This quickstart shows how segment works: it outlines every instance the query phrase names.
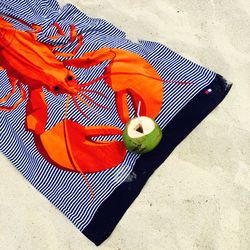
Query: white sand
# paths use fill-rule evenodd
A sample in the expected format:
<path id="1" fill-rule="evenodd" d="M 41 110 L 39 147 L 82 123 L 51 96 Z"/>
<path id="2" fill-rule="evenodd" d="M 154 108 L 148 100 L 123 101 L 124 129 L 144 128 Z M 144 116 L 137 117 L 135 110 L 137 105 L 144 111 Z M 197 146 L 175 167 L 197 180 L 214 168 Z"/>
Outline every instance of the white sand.
<path id="1" fill-rule="evenodd" d="M 250 250 L 250 244 L 250 125 L 249 111 L 250 107 L 250 1 L 242 0 L 222 0 L 218 1 L 192 0 L 188 1 L 178 0 L 156 0 L 152 1 L 140 0 L 96 0 L 72 1 L 89 15 L 104 18 L 126 31 L 131 39 L 158 40 L 188 58 L 221 74 L 234 83 L 232 90 L 224 101 L 174 152 L 159 170 L 151 178 L 141 194 L 125 215 L 110 238 L 98 249 L 127 250 L 176 250 L 206 250 Z M 89 241 L 56 209 L 21 176 L 2 155 L 0 161 L 0 249 L 7 250 L 43 250 L 95 249 L 94 245 Z M 67 1 L 60 0 L 61 5 Z"/>

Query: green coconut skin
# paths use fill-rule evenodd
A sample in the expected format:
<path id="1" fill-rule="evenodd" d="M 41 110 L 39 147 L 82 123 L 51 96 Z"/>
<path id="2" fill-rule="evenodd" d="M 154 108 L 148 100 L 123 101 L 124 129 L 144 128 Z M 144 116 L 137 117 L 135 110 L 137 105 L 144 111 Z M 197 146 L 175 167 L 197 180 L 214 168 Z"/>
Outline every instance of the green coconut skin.
<path id="1" fill-rule="evenodd" d="M 154 122 L 155 123 L 155 127 L 153 131 L 151 133 L 141 137 L 137 138 L 130 138 L 128 135 L 128 128 L 130 121 L 129 121 L 126 126 L 123 132 L 123 140 L 126 147 L 130 152 L 133 152 L 139 154 L 144 154 L 149 152 L 156 148 L 160 142 L 162 138 L 162 131 L 158 124 Z"/>

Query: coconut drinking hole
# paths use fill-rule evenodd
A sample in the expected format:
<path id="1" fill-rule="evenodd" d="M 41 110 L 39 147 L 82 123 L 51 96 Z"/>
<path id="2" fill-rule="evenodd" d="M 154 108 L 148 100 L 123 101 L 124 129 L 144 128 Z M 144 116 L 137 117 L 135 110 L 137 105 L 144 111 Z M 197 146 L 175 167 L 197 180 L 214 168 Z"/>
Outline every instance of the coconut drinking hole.
<path id="1" fill-rule="evenodd" d="M 136 126 L 136 131 L 143 134 L 144 132 L 143 128 L 141 124 L 138 124 L 137 128 Z"/>

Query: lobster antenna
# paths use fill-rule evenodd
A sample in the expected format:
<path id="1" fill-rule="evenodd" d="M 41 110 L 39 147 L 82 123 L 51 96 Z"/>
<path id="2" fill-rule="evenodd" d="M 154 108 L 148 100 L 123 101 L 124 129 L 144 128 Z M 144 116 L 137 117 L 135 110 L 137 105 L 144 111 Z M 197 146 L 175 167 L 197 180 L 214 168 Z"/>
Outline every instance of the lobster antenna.
<path id="1" fill-rule="evenodd" d="M 105 98 L 109 98 L 108 97 L 99 91 L 95 90 L 83 89 L 85 90 L 80 91 L 80 93 L 86 92 L 93 93 L 97 94 Z"/>
<path id="2" fill-rule="evenodd" d="M 105 74 L 101 77 L 97 78 L 98 80 L 102 80 L 99 78 L 106 78 L 112 75 L 136 75 L 141 76 L 152 79 L 158 81 L 168 83 L 186 84 L 193 84 L 193 82 L 185 82 L 173 80 L 166 80 L 159 78 L 158 78 L 148 75 L 141 73 L 122 72 L 112 72 L 114 73 Z"/>
<path id="3" fill-rule="evenodd" d="M 71 163 L 74 165 L 75 169 L 76 169 L 82 174 L 87 185 L 90 191 L 91 195 L 92 201 L 94 201 L 94 192 L 86 176 L 82 171 L 80 167 L 79 167 L 77 163 L 75 163 L 73 159 L 70 159 Z M 66 106 L 64 116 L 64 118 L 66 121 L 68 110 L 70 100 L 70 96 L 69 94 L 67 95 Z M 66 141 L 67 149 L 68 147 L 67 136 L 66 127 L 67 125 L 65 121 L 64 123 L 64 131 L 66 135 L 65 137 Z M 74 101 L 74 98 L 73 99 Z"/>
<path id="4" fill-rule="evenodd" d="M 87 87 L 99 81 L 100 80 L 104 79 L 106 76 L 104 75 L 102 76 L 90 81 L 83 84 L 81 84 L 81 88 Z"/>
<path id="5" fill-rule="evenodd" d="M 86 183 L 91 193 L 92 203 L 94 200 L 94 196 L 95 198 L 94 192 L 91 186 L 85 173 L 84 173 L 79 169 L 78 169 L 83 176 Z"/>
<path id="6" fill-rule="evenodd" d="M 68 109 L 70 100 L 70 96 L 68 93 L 67 97 L 65 110 L 64 115 L 64 119 L 66 120 L 68 112 Z"/>
<path id="7" fill-rule="evenodd" d="M 81 101 L 88 107 L 94 111 L 96 111 L 93 107 L 82 98 L 81 97 L 78 93 L 77 98 Z"/>
<path id="8" fill-rule="evenodd" d="M 89 120 L 91 119 L 83 112 L 81 108 L 77 102 L 75 97 L 71 97 L 73 98 L 73 101 L 76 106 L 78 110 L 83 116 Z"/>
<path id="9" fill-rule="evenodd" d="M 100 104 L 96 102 L 91 98 L 87 95 L 82 93 L 81 92 L 81 96 L 78 95 L 78 98 L 82 96 L 88 100 L 95 105 L 101 108 L 110 110 L 110 108 Z"/>
<path id="10" fill-rule="evenodd" d="M 100 113 L 99 113 L 90 105 L 82 98 L 78 95 L 77 96 L 78 100 L 82 101 L 85 105 L 86 105 L 97 114 L 97 116 L 101 117 L 99 116 L 101 116 Z M 80 109 L 80 106 L 78 104 L 77 102 L 77 104 Z"/>

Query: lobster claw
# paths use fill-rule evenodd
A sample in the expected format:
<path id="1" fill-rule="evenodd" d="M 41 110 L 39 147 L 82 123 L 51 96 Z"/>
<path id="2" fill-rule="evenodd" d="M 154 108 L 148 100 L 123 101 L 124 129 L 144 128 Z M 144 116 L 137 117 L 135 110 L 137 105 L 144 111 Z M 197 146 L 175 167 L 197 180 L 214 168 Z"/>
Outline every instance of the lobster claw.
<path id="1" fill-rule="evenodd" d="M 133 105 L 135 113 L 138 109 L 139 101 L 141 104 L 140 115 L 144 115 L 152 118 L 156 118 L 160 112 L 163 102 L 163 81 L 157 71 L 142 57 L 130 51 L 119 49 L 102 48 L 92 52 L 88 52 L 79 58 L 64 61 L 65 66 L 82 67 L 87 68 L 101 63 L 107 60 L 111 60 L 109 64 L 105 69 L 104 74 L 100 77 L 89 83 L 83 84 L 87 86 L 101 79 L 104 79 L 105 83 L 114 91 L 116 100 L 116 105 L 119 117 L 125 125 L 130 119 L 127 96 L 130 95 Z"/>
<path id="2" fill-rule="evenodd" d="M 116 135 L 119 135 L 123 132 L 118 128 L 110 126 L 93 126 L 85 127 L 71 120 L 63 120 L 52 128 L 39 135 L 35 135 L 35 139 L 36 145 L 41 154 L 51 163 L 63 169 L 76 172 L 84 173 L 92 173 L 101 171 L 115 167 L 121 163 L 125 157 L 126 151 L 125 147 L 123 143 L 115 140 L 111 141 L 98 141 L 92 140 L 92 137 Z"/>
<path id="3" fill-rule="evenodd" d="M 137 92 L 130 89 L 129 89 L 124 90 L 115 92 L 115 96 L 117 111 L 120 118 L 123 123 L 125 124 L 131 119 L 128 104 L 128 95 L 130 96 L 133 106 L 134 112 L 136 113 L 138 109 L 139 103 L 141 103 L 140 110 L 140 116 L 147 116 L 153 118 L 153 119 L 159 114 L 160 110 L 161 104 L 156 97 L 157 96 L 152 96 L 151 98 L 146 95 L 142 93 L 138 94 Z M 147 105 L 150 104 L 152 105 Z"/>

